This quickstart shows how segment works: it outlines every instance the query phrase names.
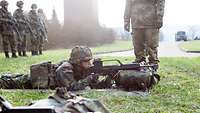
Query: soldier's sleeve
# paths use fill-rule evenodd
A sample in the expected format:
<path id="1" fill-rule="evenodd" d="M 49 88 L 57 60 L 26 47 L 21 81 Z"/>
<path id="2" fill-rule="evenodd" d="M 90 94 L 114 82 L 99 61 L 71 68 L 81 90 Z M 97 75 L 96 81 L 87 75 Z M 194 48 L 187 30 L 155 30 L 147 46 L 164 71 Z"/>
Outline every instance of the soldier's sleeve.
<path id="1" fill-rule="evenodd" d="M 157 0 L 156 7 L 157 5 L 157 10 L 156 8 L 157 12 L 158 19 L 162 19 L 160 20 L 161 22 L 164 15 L 164 14 L 165 0 Z"/>
<path id="2" fill-rule="evenodd" d="M 126 0 L 125 10 L 124 15 L 124 21 L 126 22 L 130 22 L 131 12 L 131 0 Z"/>
<path id="3" fill-rule="evenodd" d="M 59 66 L 56 70 L 56 78 L 55 76 L 56 81 L 56 85 L 59 87 L 69 87 L 72 82 L 74 81 L 73 72 L 71 69 L 69 69 L 68 65 L 67 67 L 65 63 L 63 63 L 63 64 Z"/>

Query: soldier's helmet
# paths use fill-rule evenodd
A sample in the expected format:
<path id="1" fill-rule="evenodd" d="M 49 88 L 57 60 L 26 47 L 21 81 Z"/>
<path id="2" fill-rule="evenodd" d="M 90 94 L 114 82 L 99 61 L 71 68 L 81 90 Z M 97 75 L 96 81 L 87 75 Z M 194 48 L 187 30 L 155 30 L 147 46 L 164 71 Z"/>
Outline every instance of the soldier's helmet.
<path id="1" fill-rule="evenodd" d="M 7 6 L 8 4 L 9 3 L 5 0 L 3 0 L 0 2 L 0 6 Z"/>
<path id="2" fill-rule="evenodd" d="M 20 7 L 24 4 L 23 1 L 17 1 L 16 6 L 19 7 Z"/>
<path id="3" fill-rule="evenodd" d="M 37 9 L 37 5 L 36 4 L 32 4 L 31 7 L 33 9 Z"/>
<path id="4" fill-rule="evenodd" d="M 78 64 L 84 61 L 88 61 L 92 59 L 93 57 L 92 58 L 92 53 L 90 49 L 91 48 L 89 48 L 85 46 L 77 46 L 73 48 L 71 52 L 69 62 L 72 64 Z"/>

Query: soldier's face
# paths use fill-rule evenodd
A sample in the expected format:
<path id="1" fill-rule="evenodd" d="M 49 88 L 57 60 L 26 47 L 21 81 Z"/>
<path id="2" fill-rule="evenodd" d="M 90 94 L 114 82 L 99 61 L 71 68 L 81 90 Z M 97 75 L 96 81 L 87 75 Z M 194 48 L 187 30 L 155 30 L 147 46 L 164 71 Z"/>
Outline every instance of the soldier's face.
<path id="1" fill-rule="evenodd" d="M 20 5 L 19 8 L 22 9 L 23 7 L 23 5 Z"/>
<path id="2" fill-rule="evenodd" d="M 92 60 L 87 60 L 89 61 L 84 61 L 81 63 L 81 67 L 84 69 L 87 69 L 91 67 L 92 65 Z"/>

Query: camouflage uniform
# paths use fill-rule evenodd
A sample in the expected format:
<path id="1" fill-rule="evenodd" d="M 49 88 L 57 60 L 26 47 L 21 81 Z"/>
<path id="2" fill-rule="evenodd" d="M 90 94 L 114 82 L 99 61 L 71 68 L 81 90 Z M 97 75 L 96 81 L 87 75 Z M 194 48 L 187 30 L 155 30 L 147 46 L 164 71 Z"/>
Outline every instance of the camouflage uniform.
<path id="1" fill-rule="evenodd" d="M 14 36 L 14 27 L 13 27 L 15 23 L 14 22 L 13 18 L 10 12 L 9 13 L 7 9 L 8 3 L 8 2 L 4 0 L 2 0 L 0 3 L 1 8 L 0 11 L 0 19 L 1 33 L 3 40 L 2 38 L 3 43 L 3 47 L 5 54 L 6 58 L 9 58 L 9 44 L 10 44 L 12 55 L 13 59 L 14 58 L 18 57 L 16 55 L 16 40 Z"/>
<path id="2" fill-rule="evenodd" d="M 39 54 L 42 54 L 43 47 L 44 45 L 44 41 L 47 41 L 48 37 L 47 36 L 47 26 L 46 22 L 47 20 L 45 15 L 42 9 L 38 9 L 38 14 L 40 21 L 40 25 L 42 26 L 40 39 L 39 40 Z"/>
<path id="3" fill-rule="evenodd" d="M 39 47 L 39 41 L 41 34 L 40 29 L 41 31 L 41 27 L 39 18 L 38 14 L 36 10 L 37 9 L 37 5 L 36 4 L 32 4 L 31 8 L 33 9 L 31 11 L 30 9 L 29 15 L 29 19 L 31 27 L 35 36 L 36 37 L 31 37 L 31 47 L 32 55 L 38 55 Z"/>
<path id="4" fill-rule="evenodd" d="M 5 89 L 32 89 L 32 87 L 30 83 L 30 75 L 16 74 L 1 74 L 0 81 L 0 88 Z"/>
<path id="5" fill-rule="evenodd" d="M 27 27 L 26 20 L 27 22 L 27 20 L 24 13 L 22 9 L 23 8 L 23 4 L 25 4 L 21 1 L 18 1 L 16 5 L 18 6 L 16 7 L 20 7 L 14 12 L 13 16 L 16 20 L 18 24 L 18 30 L 20 34 L 22 39 L 18 40 L 18 51 L 19 57 L 20 55 L 21 57 L 23 52 L 23 56 L 28 56 L 26 54 L 27 39 L 26 36 L 27 29 L 26 31 Z"/>
<path id="6" fill-rule="evenodd" d="M 86 88 L 91 86 L 91 84 L 96 82 L 96 78 L 92 75 L 89 75 L 89 76 L 85 74 L 85 70 L 78 69 L 81 68 L 77 65 L 81 62 L 84 61 L 88 61 L 92 59 L 92 54 L 90 49 L 86 47 L 78 46 L 74 48 L 73 47 L 69 61 L 64 62 L 57 68 L 56 73 L 56 82 L 59 87 L 65 87 L 69 90 L 82 90 Z"/>
<path id="7" fill-rule="evenodd" d="M 159 38 L 159 30 L 162 26 L 163 22 L 164 8 L 165 0 L 126 0 L 126 6 L 124 16 L 124 27 L 126 31 L 129 31 L 130 27 L 130 20 L 131 20 L 133 35 L 134 38 L 133 39 L 134 49 L 136 58 L 136 62 L 139 62 L 146 61 L 146 56 L 149 56 L 149 59 L 148 57 L 150 63 L 155 63 L 157 64 L 159 62 L 157 54 L 157 50 Z M 145 52 L 146 50 L 147 54 Z"/>

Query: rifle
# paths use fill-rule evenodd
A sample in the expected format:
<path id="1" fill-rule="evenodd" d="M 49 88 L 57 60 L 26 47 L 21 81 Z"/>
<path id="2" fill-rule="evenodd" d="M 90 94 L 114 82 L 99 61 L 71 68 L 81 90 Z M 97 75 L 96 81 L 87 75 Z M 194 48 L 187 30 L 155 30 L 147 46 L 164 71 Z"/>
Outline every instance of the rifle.
<path id="1" fill-rule="evenodd" d="M 32 27 L 31 29 L 31 25 L 30 25 L 28 20 L 27 17 L 24 16 L 25 23 L 27 26 L 30 33 L 33 37 L 34 39 L 38 39 L 37 38 L 34 33 Z"/>
<path id="2" fill-rule="evenodd" d="M 23 106 L 25 107 L 14 107 L 7 101 L 2 97 L 0 95 L 0 105 L 1 109 L 0 113 L 56 113 L 54 109 L 51 107 L 45 107 L 41 108 L 37 107 Z"/>
<path id="3" fill-rule="evenodd" d="M 17 23 L 15 19 L 13 17 L 12 19 L 12 26 L 15 31 L 17 34 L 18 39 L 21 41 L 22 41 L 22 37 L 18 30 L 17 26 L 16 28 Z"/>
<path id="4" fill-rule="evenodd" d="M 153 69 L 154 70 L 156 70 L 158 65 L 154 64 L 154 65 L 145 64 L 147 65 L 144 64 L 136 63 L 123 64 L 120 60 L 115 59 L 111 60 L 107 60 L 95 59 L 93 63 L 93 66 L 91 67 L 87 70 L 87 74 L 106 74 L 104 75 L 117 74 L 115 73 L 121 70 L 140 70 L 142 68 L 147 67 L 147 68 L 149 67 Z M 103 65 L 104 62 L 108 62 L 109 61 L 115 61 L 120 65 Z"/>
<path id="5" fill-rule="evenodd" d="M 113 82 L 118 86 L 120 85 L 127 88 L 127 89 L 131 88 L 130 89 L 134 87 L 135 78 L 138 78 L 133 76 L 121 77 L 119 73 L 119 72 L 125 70 L 134 70 L 143 74 L 141 75 L 147 75 L 145 76 L 141 76 L 145 78 L 151 77 L 149 78 L 154 79 L 153 77 L 154 77 L 159 80 L 160 78 L 158 74 L 156 74 L 156 70 L 158 66 L 158 65 L 143 64 L 139 63 L 134 63 L 124 64 L 119 60 L 114 59 L 112 60 L 104 60 L 104 61 L 100 59 L 95 59 L 93 63 L 93 66 L 89 68 L 86 72 L 87 75 L 94 75 L 94 79 L 97 76 L 107 76 L 107 80 L 106 78 L 105 83 L 101 84 L 103 88 L 111 88 L 113 84 Z M 106 61 L 115 61 L 119 64 L 117 65 L 103 65 L 104 62 L 108 62 Z M 150 73 L 149 75 L 148 72 L 152 72 L 152 77 Z M 153 82 L 155 81 L 150 81 Z M 128 82 L 130 83 L 127 83 Z"/>

